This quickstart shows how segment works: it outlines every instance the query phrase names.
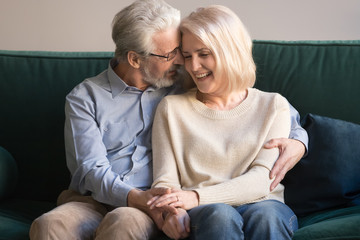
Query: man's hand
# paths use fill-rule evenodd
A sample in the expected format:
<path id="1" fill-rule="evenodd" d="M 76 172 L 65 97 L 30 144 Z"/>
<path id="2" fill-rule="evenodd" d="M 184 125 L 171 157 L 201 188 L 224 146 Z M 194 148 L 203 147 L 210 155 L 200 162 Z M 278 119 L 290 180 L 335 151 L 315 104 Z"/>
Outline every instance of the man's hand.
<path id="1" fill-rule="evenodd" d="M 174 215 L 175 214 L 168 214 L 166 217 L 165 222 L 162 229 L 165 234 L 172 239 L 182 239 L 188 237 L 190 233 L 190 218 L 186 211 L 187 210 L 181 209 L 180 208 L 178 214 Z"/>
<path id="2" fill-rule="evenodd" d="M 284 138 L 280 138 L 276 139 L 272 139 L 263 146 L 268 149 L 273 148 L 279 147 L 280 155 L 270 173 L 270 177 L 271 179 L 275 178 L 270 187 L 270 192 L 282 181 L 285 176 L 285 174 L 295 166 L 305 154 L 305 147 L 303 143 L 297 140 Z"/>
<path id="3" fill-rule="evenodd" d="M 151 199 L 156 196 L 160 196 L 162 195 L 171 193 L 171 190 L 168 188 L 154 188 L 146 191 L 144 191 L 137 189 L 133 189 L 129 192 L 128 197 L 128 205 L 129 207 L 133 207 L 141 210 L 150 216 L 156 224 L 159 229 L 161 229 L 164 223 L 163 214 L 163 212 L 167 212 L 173 214 L 177 214 L 178 212 L 176 208 L 172 206 L 164 206 L 160 208 L 152 209 L 147 205 L 147 202 Z"/>

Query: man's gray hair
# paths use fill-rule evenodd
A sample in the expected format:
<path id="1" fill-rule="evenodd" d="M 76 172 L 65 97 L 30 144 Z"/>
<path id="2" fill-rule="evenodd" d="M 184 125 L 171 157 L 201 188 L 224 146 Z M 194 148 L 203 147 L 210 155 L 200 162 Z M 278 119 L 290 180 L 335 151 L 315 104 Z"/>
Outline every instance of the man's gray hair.
<path id="1" fill-rule="evenodd" d="M 162 0 L 138 0 L 120 11 L 115 16 L 112 23 L 112 37 L 115 44 L 116 45 L 115 56 L 118 60 L 123 61 L 127 60 L 127 53 L 130 51 L 134 51 L 143 56 L 147 56 L 151 51 L 152 53 L 154 47 L 152 38 L 155 33 L 163 31 L 173 27 L 177 28 L 180 23 L 180 11 L 174 8 Z"/>

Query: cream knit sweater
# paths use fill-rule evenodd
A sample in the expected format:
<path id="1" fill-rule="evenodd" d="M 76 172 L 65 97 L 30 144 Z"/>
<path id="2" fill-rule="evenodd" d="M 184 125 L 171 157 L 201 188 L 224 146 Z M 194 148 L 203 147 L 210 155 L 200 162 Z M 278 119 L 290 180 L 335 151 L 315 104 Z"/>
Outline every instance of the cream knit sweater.
<path id="1" fill-rule="evenodd" d="M 253 88 L 249 88 L 247 97 L 239 106 L 227 111 L 220 111 L 211 109 L 196 99 L 196 88 L 184 94 L 167 96 L 163 99 L 158 106 L 155 117 L 152 134 L 154 183 L 152 187 L 159 187 L 180 188 L 184 190 L 194 190 L 199 194 L 200 205 L 214 203 L 225 203 L 235 206 L 267 199 L 275 199 L 283 202 L 283 195 L 284 187 L 280 184 L 270 193 L 270 184 L 269 173 L 279 154 L 279 149 L 264 149 L 262 145 L 272 138 L 288 137 L 290 132 L 290 123 L 289 102 L 279 94 L 263 92 Z"/>

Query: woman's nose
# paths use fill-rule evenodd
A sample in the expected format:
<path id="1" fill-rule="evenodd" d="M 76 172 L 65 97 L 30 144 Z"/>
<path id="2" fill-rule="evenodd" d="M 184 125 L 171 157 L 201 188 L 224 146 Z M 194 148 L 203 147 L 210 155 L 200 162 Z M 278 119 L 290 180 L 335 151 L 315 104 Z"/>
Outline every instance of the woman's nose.
<path id="1" fill-rule="evenodd" d="M 197 71 L 201 66 L 200 61 L 199 63 L 198 58 L 194 57 L 192 57 L 191 62 L 191 70 L 193 71 Z"/>

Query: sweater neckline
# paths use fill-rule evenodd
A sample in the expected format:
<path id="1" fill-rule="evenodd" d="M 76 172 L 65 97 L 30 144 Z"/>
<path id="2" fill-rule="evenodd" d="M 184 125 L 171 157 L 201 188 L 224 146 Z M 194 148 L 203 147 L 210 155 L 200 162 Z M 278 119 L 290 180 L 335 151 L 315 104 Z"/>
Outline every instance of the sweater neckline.
<path id="1" fill-rule="evenodd" d="M 197 88 L 192 88 L 194 89 L 189 90 L 188 95 L 189 100 L 195 111 L 204 116 L 208 118 L 215 119 L 227 119 L 237 117 L 247 112 L 251 105 L 251 103 L 254 97 L 254 89 L 252 88 L 248 88 L 248 93 L 246 98 L 237 106 L 232 109 L 228 110 L 217 110 L 210 108 L 196 98 L 196 94 Z"/>

